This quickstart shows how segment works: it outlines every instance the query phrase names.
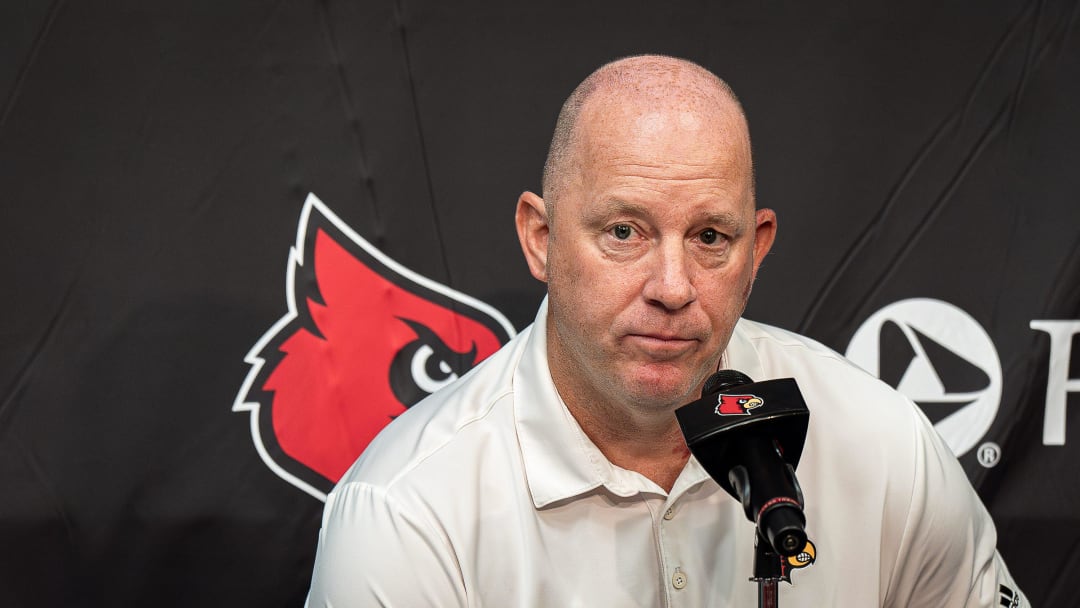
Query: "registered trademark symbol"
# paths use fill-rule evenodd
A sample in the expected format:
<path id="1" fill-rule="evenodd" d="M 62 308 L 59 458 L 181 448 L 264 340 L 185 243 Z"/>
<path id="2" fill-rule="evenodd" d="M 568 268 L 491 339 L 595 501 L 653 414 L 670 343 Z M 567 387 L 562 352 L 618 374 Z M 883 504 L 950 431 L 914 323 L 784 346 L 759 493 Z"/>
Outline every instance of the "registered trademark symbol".
<path id="1" fill-rule="evenodd" d="M 999 445 L 993 442 L 985 442 L 977 448 L 977 458 L 979 463 L 986 468 L 991 468 L 997 465 L 1001 457 L 1001 449 Z"/>

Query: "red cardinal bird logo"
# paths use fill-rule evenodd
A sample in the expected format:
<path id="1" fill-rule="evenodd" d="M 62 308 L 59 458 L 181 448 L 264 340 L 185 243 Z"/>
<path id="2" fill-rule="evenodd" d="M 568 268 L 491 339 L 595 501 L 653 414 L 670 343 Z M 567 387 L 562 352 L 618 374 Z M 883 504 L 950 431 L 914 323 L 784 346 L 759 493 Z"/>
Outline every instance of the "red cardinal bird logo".
<path id="1" fill-rule="evenodd" d="M 515 333 L 512 325 L 494 308 L 403 267 L 357 234 L 311 193 L 301 213 L 295 246 L 291 250 L 286 279 L 287 313 L 254 344 L 244 361 L 252 365 L 233 406 L 233 411 L 248 411 L 255 448 L 269 468 L 285 480 L 321 500 L 375 436 L 387 423 L 424 397 L 456 379 L 507 342 Z"/>
<path id="2" fill-rule="evenodd" d="M 732 395 L 720 394 L 715 411 L 716 414 L 725 416 L 732 415 L 750 415 L 750 410 L 761 406 L 765 403 L 762 399 L 754 395 Z"/>

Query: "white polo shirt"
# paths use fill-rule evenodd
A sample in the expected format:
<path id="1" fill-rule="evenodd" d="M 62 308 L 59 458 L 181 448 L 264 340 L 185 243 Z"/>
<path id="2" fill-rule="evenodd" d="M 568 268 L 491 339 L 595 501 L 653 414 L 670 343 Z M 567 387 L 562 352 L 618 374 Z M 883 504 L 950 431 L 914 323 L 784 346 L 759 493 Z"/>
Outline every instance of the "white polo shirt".
<path id="1" fill-rule="evenodd" d="M 737 607 L 757 605 L 757 584 L 750 582 L 755 531 L 736 501 L 719 488 L 692 456 L 669 493 L 638 473 L 613 466 L 583 432 L 558 395 L 548 370 L 545 334 L 546 300 L 534 324 L 456 383 L 422 401 L 392 423 L 374 441 L 328 497 L 308 606 L 480 607 Z M 724 366 L 744 372 L 755 380 L 796 377 L 812 415 L 798 475 L 806 498 L 807 532 L 816 549 L 816 562 L 791 572 L 792 584 L 780 583 L 780 607 L 865 606 L 927 607 L 1000 606 L 1004 598 L 1028 606 L 997 553 L 995 528 L 957 462 L 913 403 L 827 348 L 801 336 L 741 319 L 724 354 Z"/>

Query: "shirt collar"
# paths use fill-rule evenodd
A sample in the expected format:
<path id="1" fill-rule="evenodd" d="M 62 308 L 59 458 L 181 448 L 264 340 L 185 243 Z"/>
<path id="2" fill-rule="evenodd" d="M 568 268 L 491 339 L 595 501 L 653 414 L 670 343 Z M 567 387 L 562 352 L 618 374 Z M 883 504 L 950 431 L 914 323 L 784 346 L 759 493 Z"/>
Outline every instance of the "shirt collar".
<path id="1" fill-rule="evenodd" d="M 514 372 L 514 405 L 516 430 L 521 448 L 527 482 L 536 508 L 581 495 L 602 486 L 617 496 L 628 497 L 643 492 L 665 494 L 661 488 L 638 473 L 626 470 L 611 464 L 585 433 L 566 407 L 553 384 L 547 360 L 546 329 L 548 302 L 545 296 L 529 333 L 523 354 Z M 744 372 L 752 378 L 760 376 L 761 368 L 753 348 L 737 326 L 722 360 L 726 366 Z M 695 457 L 691 457 L 672 490 L 671 495 L 678 495 L 709 477 Z"/>
<path id="2" fill-rule="evenodd" d="M 584 433 L 559 396 L 551 378 L 547 360 L 546 337 L 546 323 L 548 303 L 546 296 L 539 308 L 522 355 L 514 374 L 514 398 L 515 422 L 528 484 L 536 507 L 541 508 L 553 502 L 581 494 L 603 485 L 602 464 L 599 460 L 607 461 Z"/>
<path id="3" fill-rule="evenodd" d="M 749 335 L 750 322 L 740 319 L 736 325 L 721 361 L 721 369 L 730 369 L 740 371 L 756 382 L 766 380 L 763 366 L 760 358 Z"/>

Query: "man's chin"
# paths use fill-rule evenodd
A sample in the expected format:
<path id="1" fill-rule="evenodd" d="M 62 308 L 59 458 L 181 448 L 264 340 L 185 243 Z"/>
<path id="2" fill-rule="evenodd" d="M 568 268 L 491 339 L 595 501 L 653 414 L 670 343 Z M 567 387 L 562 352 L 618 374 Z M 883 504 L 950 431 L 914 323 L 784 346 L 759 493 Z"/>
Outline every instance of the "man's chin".
<path id="1" fill-rule="evenodd" d="M 698 383 L 688 378 L 673 378 L 669 376 L 658 378 L 654 377 L 636 378 L 626 385 L 626 394 L 629 399 L 639 406 L 650 409 L 671 409 L 684 405 L 697 397 L 694 393 Z"/>

